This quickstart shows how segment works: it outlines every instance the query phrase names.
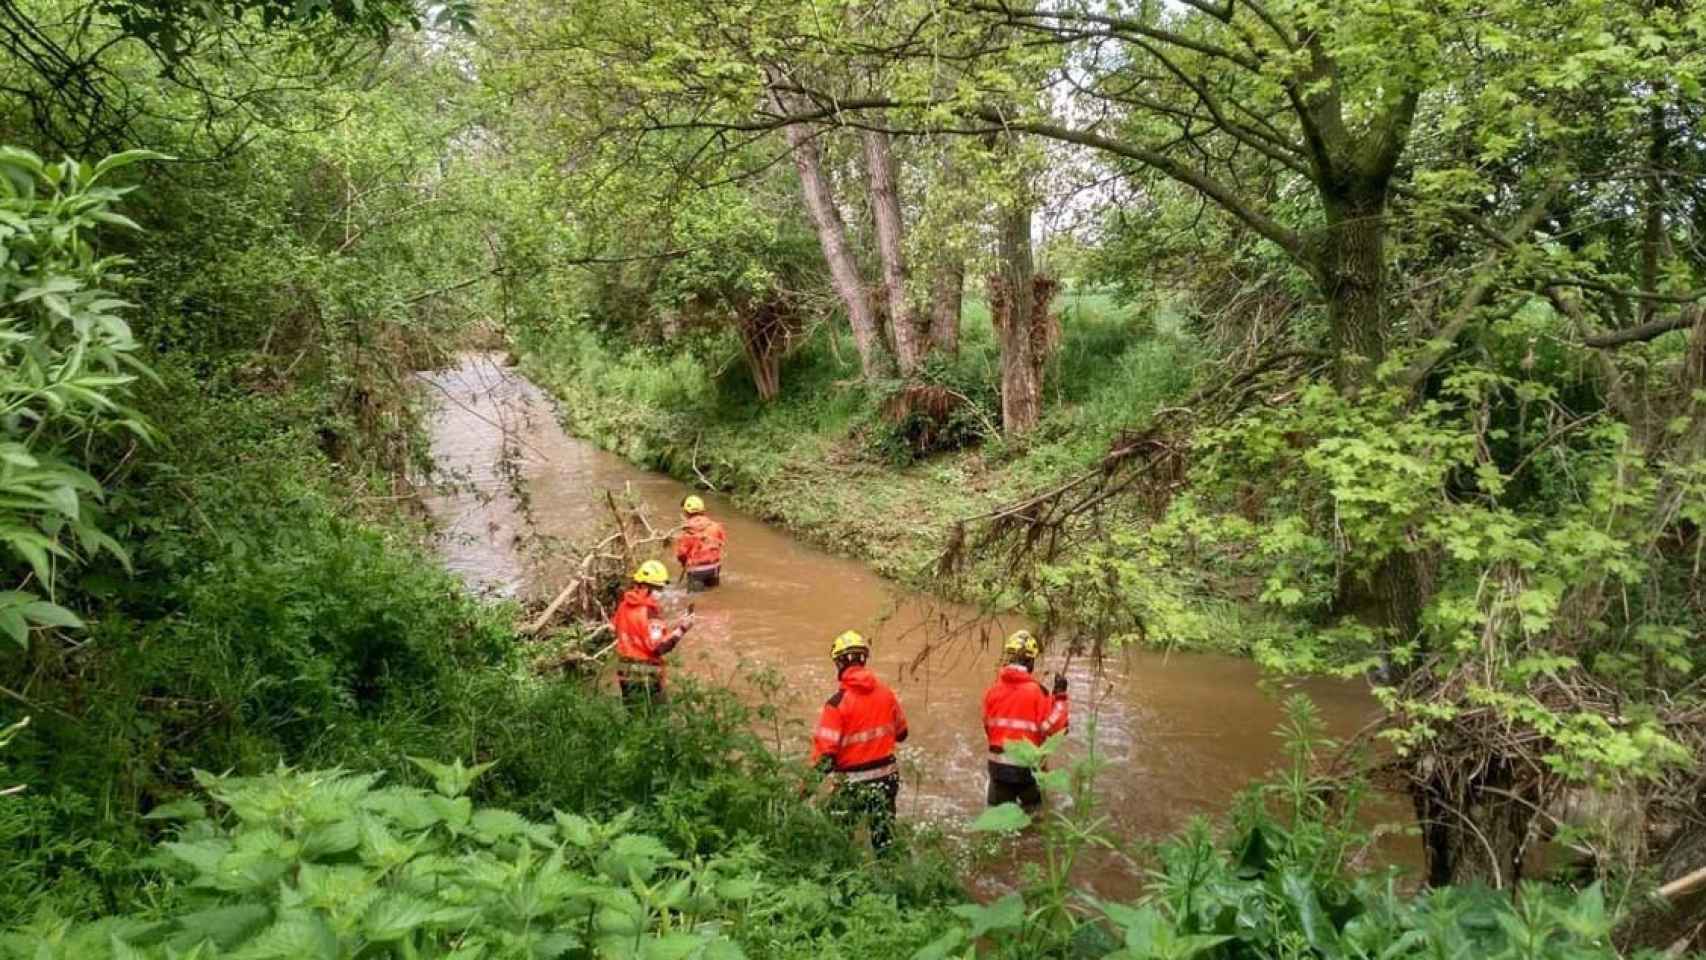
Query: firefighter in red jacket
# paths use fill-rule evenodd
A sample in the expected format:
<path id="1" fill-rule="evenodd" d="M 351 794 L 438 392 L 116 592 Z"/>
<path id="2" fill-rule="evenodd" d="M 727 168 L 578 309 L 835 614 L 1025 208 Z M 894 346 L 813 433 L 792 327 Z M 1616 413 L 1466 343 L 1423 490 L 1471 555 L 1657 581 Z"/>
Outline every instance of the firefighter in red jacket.
<path id="1" fill-rule="evenodd" d="M 659 561 L 651 560 L 641 564 L 632 576 L 633 586 L 623 594 L 612 621 L 615 637 L 615 650 L 618 660 L 617 677 L 624 701 L 630 705 L 646 702 L 659 703 L 664 701 L 665 666 L 663 657 L 674 649 L 692 625 L 691 613 L 666 630 L 661 620 L 661 609 L 655 593 L 669 584 L 668 570 Z"/>
<path id="2" fill-rule="evenodd" d="M 836 775 L 838 781 L 830 810 L 853 825 L 862 820 L 869 822 L 873 847 L 881 854 L 892 838 L 900 779 L 895 753 L 897 744 L 908 739 L 907 719 L 895 694 L 866 667 L 870 645 L 859 633 L 849 630 L 833 640 L 831 654 L 837 669 L 840 689 L 824 705 L 813 736 L 811 761 L 820 771 Z"/>
<path id="3" fill-rule="evenodd" d="M 705 515 L 705 504 L 698 495 L 690 495 L 682 502 L 683 533 L 675 545 L 676 560 L 681 564 L 690 590 L 702 590 L 717 586 L 720 581 L 720 569 L 727 538 L 724 526 Z"/>
<path id="4" fill-rule="evenodd" d="M 1012 634 L 1004 644 L 1002 666 L 996 681 L 986 692 L 983 703 L 983 717 L 990 755 L 987 803 L 991 806 L 1016 801 L 1028 812 L 1034 811 L 1043 800 L 1031 769 L 1003 759 L 1004 745 L 1015 740 L 1025 740 L 1037 745 L 1068 728 L 1067 679 L 1059 673 L 1054 676 L 1052 693 L 1033 677 L 1032 671 L 1040 650 L 1037 640 L 1027 631 L 1021 630 Z"/>

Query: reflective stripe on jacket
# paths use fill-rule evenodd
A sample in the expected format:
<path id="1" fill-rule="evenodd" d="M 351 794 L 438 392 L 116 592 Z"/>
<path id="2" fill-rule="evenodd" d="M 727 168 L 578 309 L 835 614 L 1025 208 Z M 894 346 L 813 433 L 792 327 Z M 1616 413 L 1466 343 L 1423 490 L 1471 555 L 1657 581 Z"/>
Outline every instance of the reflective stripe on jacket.
<path id="1" fill-rule="evenodd" d="M 896 744 L 907 739 L 908 727 L 904 713 L 895 694 L 864 666 L 851 666 L 840 675 L 840 690 L 825 703 L 813 735 L 811 761 L 815 766 L 828 759 L 829 768 L 853 781 L 879 778 L 896 772 L 895 757 Z"/>
<path id="2" fill-rule="evenodd" d="M 723 550 L 727 540 L 726 532 L 721 524 L 701 514 L 688 517 L 684 523 L 684 532 L 677 542 L 675 551 L 677 560 L 686 570 L 701 570 L 718 568 L 721 563 Z"/>
<path id="3" fill-rule="evenodd" d="M 643 588 L 635 587 L 625 592 L 612 619 L 616 640 L 616 654 L 620 660 L 661 667 L 663 663 L 659 648 L 664 642 L 664 626 L 658 618 L 661 612 L 658 600 Z"/>
<path id="4" fill-rule="evenodd" d="M 1010 664 L 1003 667 L 996 681 L 985 693 L 983 705 L 983 717 L 989 748 L 992 753 L 1001 753 L 1006 742 L 1021 739 L 1040 745 L 1051 736 L 1067 731 L 1069 721 L 1067 695 L 1052 695 L 1022 666 Z"/>

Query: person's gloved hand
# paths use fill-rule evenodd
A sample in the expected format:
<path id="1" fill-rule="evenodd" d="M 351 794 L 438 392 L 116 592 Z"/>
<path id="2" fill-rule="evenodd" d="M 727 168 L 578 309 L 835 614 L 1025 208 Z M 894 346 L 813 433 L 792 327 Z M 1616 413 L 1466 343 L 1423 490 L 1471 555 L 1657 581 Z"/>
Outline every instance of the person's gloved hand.
<path id="1" fill-rule="evenodd" d="M 1068 680 L 1064 674 L 1057 672 L 1054 676 L 1053 681 L 1053 693 L 1056 695 L 1062 695 L 1066 694 L 1068 687 Z"/>

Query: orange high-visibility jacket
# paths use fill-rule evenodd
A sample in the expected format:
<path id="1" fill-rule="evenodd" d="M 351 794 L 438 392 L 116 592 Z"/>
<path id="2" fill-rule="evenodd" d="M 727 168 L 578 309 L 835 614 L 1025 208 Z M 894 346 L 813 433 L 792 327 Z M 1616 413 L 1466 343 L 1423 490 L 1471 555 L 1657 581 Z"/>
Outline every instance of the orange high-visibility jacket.
<path id="1" fill-rule="evenodd" d="M 687 518 L 684 523 L 684 531 L 677 543 L 675 552 L 678 563 L 690 571 L 713 569 L 720 566 L 727 538 L 725 529 L 721 524 L 700 513 Z"/>
<path id="2" fill-rule="evenodd" d="M 878 779 L 898 771 L 894 757 L 896 744 L 905 740 L 909 732 L 905 715 L 895 694 L 867 668 L 855 665 L 844 670 L 839 678 L 840 690 L 825 703 L 813 736 L 812 763 L 817 766 L 827 760 L 827 767 L 852 781 Z"/>
<path id="3" fill-rule="evenodd" d="M 985 693 L 983 705 L 983 717 L 990 753 L 999 754 L 1008 741 L 1020 739 L 1039 745 L 1051 736 L 1068 730 L 1068 700 L 1066 694 L 1053 695 L 1023 666 L 1009 664 L 1002 668 L 996 681 Z"/>
<path id="4" fill-rule="evenodd" d="M 662 667 L 662 655 L 675 645 L 666 640 L 664 626 L 659 618 L 660 607 L 656 598 L 643 588 L 635 587 L 625 592 L 612 619 L 616 640 L 616 653 L 620 660 Z"/>

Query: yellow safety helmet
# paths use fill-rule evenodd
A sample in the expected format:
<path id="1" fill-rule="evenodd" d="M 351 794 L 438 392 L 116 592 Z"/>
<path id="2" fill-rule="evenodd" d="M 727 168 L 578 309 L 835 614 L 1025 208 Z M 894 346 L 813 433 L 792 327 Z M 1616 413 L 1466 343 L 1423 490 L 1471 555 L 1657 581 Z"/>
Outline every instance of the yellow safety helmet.
<path id="1" fill-rule="evenodd" d="M 654 560 L 649 560 L 642 563 L 633 573 L 632 580 L 637 583 L 661 587 L 667 586 L 670 579 L 667 569 L 661 562 Z"/>
<path id="2" fill-rule="evenodd" d="M 683 513 L 690 514 L 698 514 L 705 512 L 705 505 L 701 497 L 697 495 L 689 495 L 682 502 L 681 508 Z"/>
<path id="3" fill-rule="evenodd" d="M 1003 652 L 1009 659 L 1036 659 L 1040 652 L 1040 645 L 1034 636 L 1027 630 L 1020 629 L 1014 632 L 1008 637 L 1003 646 Z"/>
<path id="4" fill-rule="evenodd" d="M 855 631 L 849 630 L 836 637 L 832 643 L 831 655 L 833 659 L 838 659 L 844 655 L 856 651 L 865 651 L 868 655 L 870 648 L 869 643 L 862 635 Z"/>

